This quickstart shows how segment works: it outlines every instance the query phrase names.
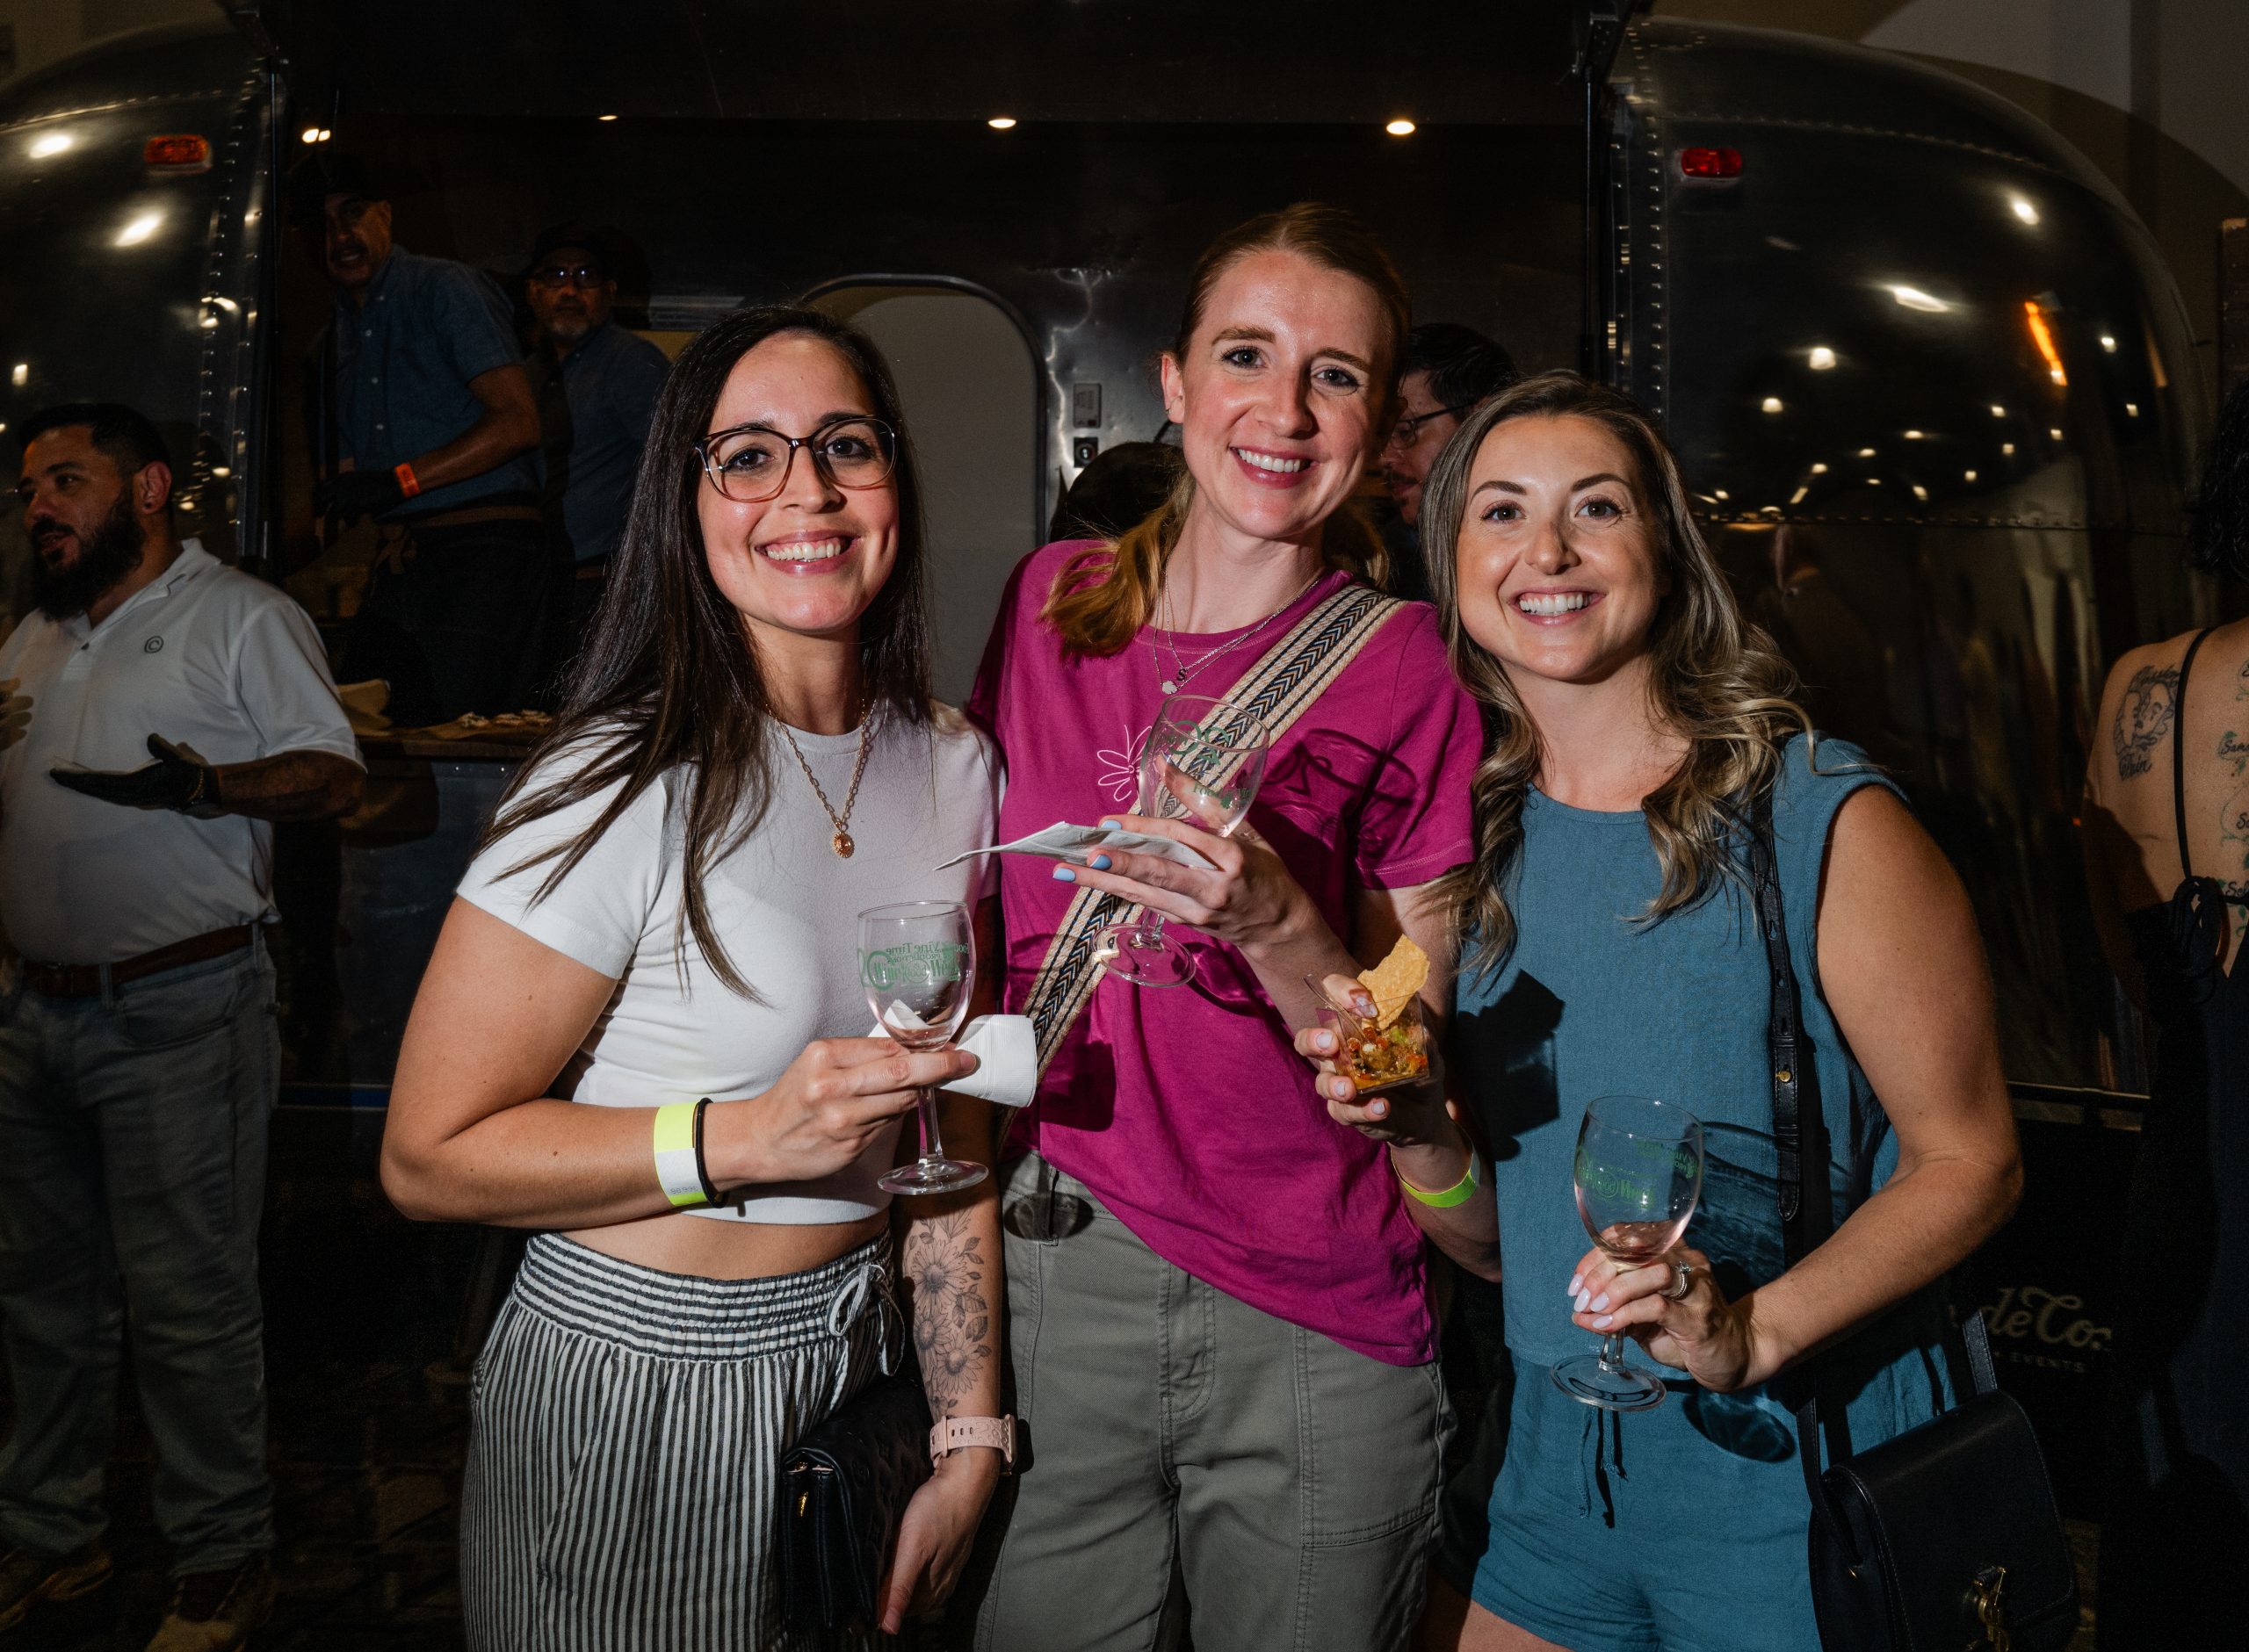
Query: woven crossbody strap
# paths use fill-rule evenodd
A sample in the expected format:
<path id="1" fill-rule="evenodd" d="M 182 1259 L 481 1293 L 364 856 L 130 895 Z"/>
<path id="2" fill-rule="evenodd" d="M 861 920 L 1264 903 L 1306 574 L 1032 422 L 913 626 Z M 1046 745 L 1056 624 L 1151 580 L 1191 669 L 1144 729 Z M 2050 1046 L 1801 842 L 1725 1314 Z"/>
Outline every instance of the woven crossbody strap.
<path id="1" fill-rule="evenodd" d="M 1311 707 L 1403 602 L 1354 582 L 1346 585 L 1314 606 L 1291 630 L 1277 640 L 1225 697 L 1228 705 L 1247 710 L 1264 725 L 1276 746 L 1303 713 Z M 1132 922 L 1143 909 L 1121 897 L 1082 886 L 1076 894 L 1033 980 L 1025 1011 L 1034 1024 L 1042 1072 L 1081 1014 L 1100 977 L 1096 934 L 1105 925 Z"/>

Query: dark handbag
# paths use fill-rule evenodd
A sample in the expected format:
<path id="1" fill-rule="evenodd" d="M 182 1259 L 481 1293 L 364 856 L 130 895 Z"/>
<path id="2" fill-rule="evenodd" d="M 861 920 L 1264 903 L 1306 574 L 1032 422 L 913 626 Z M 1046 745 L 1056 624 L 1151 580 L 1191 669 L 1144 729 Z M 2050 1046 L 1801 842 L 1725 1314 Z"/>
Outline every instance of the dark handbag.
<path id="1" fill-rule="evenodd" d="M 1975 1392 L 1944 1413 L 1862 1453 L 1852 1453 L 1841 1407 L 1820 1414 L 1818 1362 L 1795 1374 L 1799 1452 L 1811 1507 L 1808 1546 L 1815 1614 L 1824 1652 L 1950 1652 L 1989 1647 L 1994 1652 L 2060 1652 L 2078 1626 L 2075 1572 L 2038 1442 L 2021 1404 L 1998 1389 L 1985 1324 L 1977 1314 L 1958 1336 Z M 1791 1267 L 1833 1230 L 1826 1132 L 1819 1108 L 1801 1106 L 1799 997 L 1774 862 L 1769 818 L 1761 808 L 1749 838 L 1751 872 L 1772 992 L 1767 1034 L 1785 1261 Z M 1823 1432 L 1833 1467 L 1819 1471 Z"/>
<path id="2" fill-rule="evenodd" d="M 878 1378 L 800 1439 L 782 1462 L 777 1564 L 783 1621 L 793 1631 L 836 1630 L 876 1622 L 876 1591 L 908 1503 L 932 1471 L 929 1445 L 932 1419 L 924 1391 L 916 1375 L 904 1374 Z"/>

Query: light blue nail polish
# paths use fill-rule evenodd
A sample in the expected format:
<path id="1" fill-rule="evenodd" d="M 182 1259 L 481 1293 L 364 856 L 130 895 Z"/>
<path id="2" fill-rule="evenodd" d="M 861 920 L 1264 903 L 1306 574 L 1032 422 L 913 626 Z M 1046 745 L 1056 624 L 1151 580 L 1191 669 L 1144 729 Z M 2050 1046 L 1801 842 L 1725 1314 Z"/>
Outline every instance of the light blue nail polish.
<path id="1" fill-rule="evenodd" d="M 1610 1297 L 1605 1293 L 1591 1301 L 1590 1306 L 1595 1311 L 1605 1310 L 1610 1306 Z"/>
<path id="2" fill-rule="evenodd" d="M 1604 1314 L 1594 1318 L 1593 1324 L 1595 1328 L 1600 1330 L 1607 1330 L 1612 1323 L 1612 1316 Z"/>
<path id="3" fill-rule="evenodd" d="M 1585 1312 L 1588 1307 L 1590 1299 L 1589 1292 L 1581 1288 L 1576 1294 L 1574 1302 L 1574 1310 L 1580 1313 Z"/>
<path id="4" fill-rule="evenodd" d="M 1105 830 L 1121 830 L 1121 821 L 1114 818 L 1104 818 L 1098 823 L 1100 827 Z"/>
<path id="5" fill-rule="evenodd" d="M 1067 883 L 1074 883 L 1076 879 L 1076 871 L 1067 865 L 1058 865 L 1053 869 L 1052 876 L 1054 880 Z"/>
<path id="6" fill-rule="evenodd" d="M 1112 864 L 1111 858 L 1105 855 L 1096 855 L 1090 860 L 1090 865 L 1094 869 L 1109 870 Z"/>

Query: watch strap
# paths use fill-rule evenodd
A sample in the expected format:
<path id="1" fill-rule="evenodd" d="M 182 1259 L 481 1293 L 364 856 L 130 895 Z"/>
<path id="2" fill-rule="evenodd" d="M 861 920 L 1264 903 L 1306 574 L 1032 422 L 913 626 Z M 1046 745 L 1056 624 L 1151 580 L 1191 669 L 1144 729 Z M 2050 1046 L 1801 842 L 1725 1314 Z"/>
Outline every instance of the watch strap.
<path id="1" fill-rule="evenodd" d="M 932 1464 L 939 1463 L 954 1450 L 973 1446 L 994 1448 L 1002 1454 L 1003 1468 L 1012 1468 L 1015 1459 L 1016 1419 L 1012 1415 L 1004 1417 L 946 1417 L 937 1421 L 929 1432 Z"/>

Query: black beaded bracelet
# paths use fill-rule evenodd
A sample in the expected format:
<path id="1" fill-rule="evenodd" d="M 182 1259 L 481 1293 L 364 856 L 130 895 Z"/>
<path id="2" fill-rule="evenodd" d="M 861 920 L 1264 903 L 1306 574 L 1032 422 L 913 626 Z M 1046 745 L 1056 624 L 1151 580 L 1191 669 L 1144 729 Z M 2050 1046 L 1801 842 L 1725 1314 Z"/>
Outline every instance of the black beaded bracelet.
<path id="1" fill-rule="evenodd" d="M 712 1206 L 720 1203 L 720 1197 L 709 1172 L 705 1155 L 705 1113 L 712 1104 L 711 1097 L 702 1097 L 696 1104 L 692 1120 L 692 1140 L 696 1172 L 706 1202 Z"/>

